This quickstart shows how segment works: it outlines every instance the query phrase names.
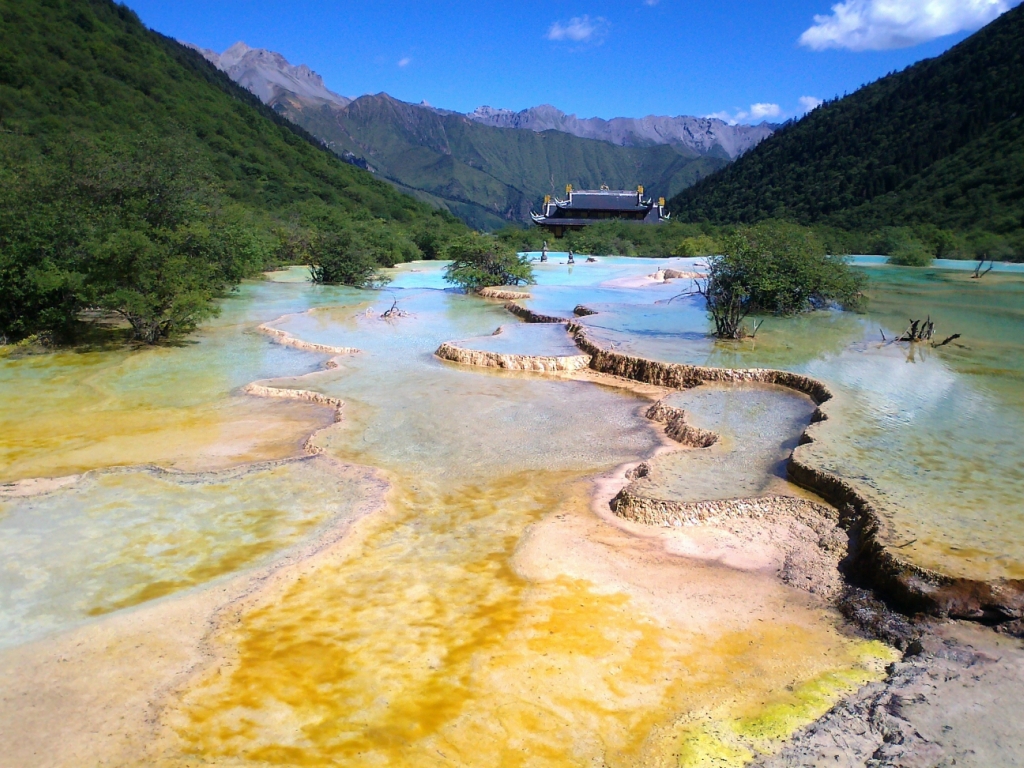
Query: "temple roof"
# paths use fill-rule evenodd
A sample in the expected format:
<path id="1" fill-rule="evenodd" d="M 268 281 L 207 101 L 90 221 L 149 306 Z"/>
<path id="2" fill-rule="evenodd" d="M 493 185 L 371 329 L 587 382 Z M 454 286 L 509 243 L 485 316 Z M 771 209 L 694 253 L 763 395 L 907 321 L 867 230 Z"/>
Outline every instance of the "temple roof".
<path id="1" fill-rule="evenodd" d="M 570 193 L 570 199 L 566 201 L 556 201 L 557 207 L 590 210 L 640 211 L 648 209 L 651 205 L 651 200 L 643 200 L 641 195 L 635 190 L 620 191 L 616 190 L 575 190 Z"/>
<path id="2" fill-rule="evenodd" d="M 565 200 L 546 198 L 539 214 L 531 211 L 531 216 L 535 224 L 552 228 L 558 233 L 566 228 L 579 228 L 611 219 L 642 221 L 646 223 L 661 223 L 670 217 L 665 211 L 663 198 L 656 205 L 651 198 L 644 198 L 642 186 L 635 190 L 567 190 L 569 198 Z"/>

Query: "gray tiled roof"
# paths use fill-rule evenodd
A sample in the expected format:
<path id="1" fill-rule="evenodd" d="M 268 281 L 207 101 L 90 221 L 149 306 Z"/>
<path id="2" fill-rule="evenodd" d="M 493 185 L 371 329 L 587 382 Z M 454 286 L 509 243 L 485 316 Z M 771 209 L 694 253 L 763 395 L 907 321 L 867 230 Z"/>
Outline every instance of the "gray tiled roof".
<path id="1" fill-rule="evenodd" d="M 611 191 L 605 190 L 597 191 L 588 190 L 571 192 L 571 204 L 560 203 L 558 207 L 565 208 L 587 210 L 601 210 L 634 211 L 645 210 L 650 207 L 650 202 L 641 205 L 637 191 Z"/>

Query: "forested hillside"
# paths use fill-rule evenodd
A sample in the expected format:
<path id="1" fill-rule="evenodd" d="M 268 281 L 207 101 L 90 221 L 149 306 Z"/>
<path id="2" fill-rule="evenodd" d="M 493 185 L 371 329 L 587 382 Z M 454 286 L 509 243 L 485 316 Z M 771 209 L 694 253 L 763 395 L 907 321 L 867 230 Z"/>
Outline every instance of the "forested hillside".
<path id="1" fill-rule="evenodd" d="M 273 112 L 190 49 L 145 28 L 131 10 L 106 0 L 0 0 L 0 297 L 0 342 L 39 332 L 70 333 L 81 308 L 96 307 L 119 313 L 132 324 L 138 338 L 150 341 L 190 327 L 210 311 L 212 298 L 244 276 L 254 274 L 276 258 L 305 258 L 326 244 L 326 234 L 346 230 L 348 247 L 383 263 L 432 253 L 440 241 L 466 230 L 452 217 L 400 193 L 371 174 L 339 160 L 316 140 Z"/>
<path id="2" fill-rule="evenodd" d="M 450 210 L 475 227 L 489 229 L 513 222 L 529 222 L 530 209 L 536 209 L 545 194 L 561 194 L 568 182 L 579 188 L 598 188 L 601 184 L 628 189 L 643 183 L 650 195 L 669 197 L 729 163 L 728 157 L 702 155 L 684 146 L 621 146 L 553 130 L 541 132 L 486 126 L 457 113 L 443 113 L 381 94 L 361 97 L 344 106 L 282 95 L 273 102 L 276 110 L 324 141 L 339 154 L 347 152 L 365 160 L 377 173 Z"/>
<path id="3" fill-rule="evenodd" d="M 785 127 L 732 165 L 673 198 L 669 206 L 680 220 L 731 223 L 783 218 L 806 224 L 821 224 L 859 232 L 881 232 L 885 227 L 905 226 L 932 243 L 973 247 L 977 252 L 1024 258 L 1024 6 L 1018 6 L 942 56 L 921 62 L 819 108 L 795 124 Z"/>

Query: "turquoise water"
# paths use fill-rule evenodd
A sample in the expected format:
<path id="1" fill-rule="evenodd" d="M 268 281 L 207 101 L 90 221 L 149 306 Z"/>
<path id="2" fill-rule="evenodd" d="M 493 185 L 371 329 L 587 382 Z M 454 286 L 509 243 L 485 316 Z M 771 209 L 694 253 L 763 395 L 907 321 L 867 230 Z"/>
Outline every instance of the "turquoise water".
<path id="1" fill-rule="evenodd" d="M 973 260 L 943 259 L 934 259 L 929 268 L 974 272 L 978 262 Z M 850 257 L 853 265 L 864 267 L 876 267 L 886 265 L 888 261 L 888 256 L 862 255 Z M 988 269 L 991 263 L 993 273 L 1024 273 L 1024 263 L 996 262 L 992 263 L 986 262 L 984 269 Z"/>
<path id="2" fill-rule="evenodd" d="M 920 564 L 965 576 L 1018 578 L 1024 575 L 1024 472 L 1019 457 L 1024 454 L 1024 275 L 992 273 L 977 281 L 964 271 L 886 267 L 868 268 L 870 305 L 864 314 L 823 311 L 795 318 L 767 318 L 754 340 L 722 343 L 708 337 L 707 321 L 698 296 L 652 306 L 598 305 L 603 313 L 583 319 L 597 339 L 623 352 L 666 361 L 729 367 L 774 367 L 805 373 L 826 382 L 835 393 L 834 421 L 820 431 L 826 439 L 812 449 L 817 462 L 855 483 L 878 503 L 891 522 L 893 542 Z M 910 321 L 932 316 L 939 339 L 959 332 L 962 338 L 942 348 L 882 343 L 902 333 Z"/>
<path id="3" fill-rule="evenodd" d="M 968 577 L 1024 577 L 1024 474 L 1019 457 L 1024 454 L 1024 278 L 1018 265 L 1000 265 L 981 280 L 971 280 L 968 262 L 954 262 L 948 270 L 942 261 L 929 268 L 903 268 L 880 264 L 878 257 L 857 257 L 869 277 L 869 304 L 865 314 L 820 311 L 794 318 L 766 317 L 755 339 L 724 343 L 713 341 L 700 297 L 687 295 L 691 281 L 675 280 L 661 284 L 641 279 L 666 266 L 691 271 L 699 260 L 657 260 L 614 257 L 568 267 L 553 253 L 549 265 L 536 265 L 538 282 L 525 304 L 542 313 L 570 318 L 577 303 L 600 311 L 583 320 L 597 340 L 619 351 L 665 361 L 729 367 L 776 367 L 803 373 L 824 380 L 838 397 L 831 407 L 836 421 L 821 430 L 824 439 L 812 449 L 816 462 L 855 483 L 878 504 L 891 523 L 891 540 L 918 563 Z M 932 317 L 939 339 L 960 332 L 961 338 L 942 348 L 888 343 L 914 320 Z M 394 286 L 444 287 L 439 264 L 423 263 L 399 268 Z"/>
<path id="4" fill-rule="evenodd" d="M 572 356 L 581 354 L 563 324 L 507 324 L 502 326 L 500 331 L 492 335 L 457 341 L 457 345 L 465 349 L 486 351 L 501 354 L 510 354 L 532 356 Z"/>
<path id="5" fill-rule="evenodd" d="M 815 406 L 810 398 L 781 387 L 766 385 L 719 385 L 715 384 L 674 393 L 665 398 L 666 404 L 684 409 L 687 423 L 719 434 L 719 439 L 711 448 L 668 452 L 651 461 L 652 471 L 649 477 L 633 484 L 637 492 L 651 498 L 690 501 L 752 497 L 778 493 L 791 495 L 795 490 L 785 481 L 787 460 L 814 412 Z"/>
<path id="6" fill-rule="evenodd" d="M 0 501 L 0 647 L 29 640 L 88 619 L 204 584 L 221 576 L 266 562 L 270 557 L 308 537 L 320 527 L 353 516 L 367 500 L 367 474 L 351 469 L 342 469 L 320 458 L 190 476 L 147 469 L 88 474 L 71 486 L 48 494 Z"/>

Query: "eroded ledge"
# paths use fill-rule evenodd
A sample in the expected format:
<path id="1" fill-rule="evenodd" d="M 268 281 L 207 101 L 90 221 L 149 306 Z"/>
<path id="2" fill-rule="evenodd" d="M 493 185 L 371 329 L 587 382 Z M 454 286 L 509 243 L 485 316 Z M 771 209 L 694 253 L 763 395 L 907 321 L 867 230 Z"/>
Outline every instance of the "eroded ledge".
<path id="1" fill-rule="evenodd" d="M 588 337 L 586 327 L 575 321 L 569 321 L 568 329 L 580 349 L 592 357 L 591 368 L 597 371 L 650 384 L 676 389 L 689 389 L 705 383 L 759 383 L 779 385 L 806 394 L 819 406 L 832 398 L 832 394 L 824 384 L 810 377 L 775 369 L 732 369 L 659 362 L 603 349 Z"/>
<path id="2" fill-rule="evenodd" d="M 468 365 L 518 371 L 545 372 L 570 372 L 585 369 L 590 366 L 590 357 L 586 355 L 556 356 L 532 356 L 465 349 L 453 343 L 445 342 L 436 350 L 435 355 L 440 358 L 452 362 Z"/>
<path id="3" fill-rule="evenodd" d="M 344 404 L 342 400 L 309 390 L 268 387 L 263 385 L 253 383 L 244 387 L 243 391 L 247 394 L 260 397 L 290 399 L 306 401 L 334 408 L 336 412 L 336 421 L 341 421 L 341 414 Z"/>
<path id="4" fill-rule="evenodd" d="M 663 401 L 658 401 L 645 413 L 648 419 L 656 422 L 665 424 L 665 434 L 676 442 L 692 448 L 708 448 L 718 442 L 720 436 L 714 432 L 689 425 L 686 421 L 686 414 L 684 410 L 676 407 L 665 405 Z"/>
<path id="5" fill-rule="evenodd" d="M 807 499 L 777 495 L 747 498 L 717 499 L 697 501 L 683 501 L 659 499 L 646 496 L 627 486 L 618 493 L 610 504 L 616 516 L 643 524 L 677 527 L 702 524 L 715 520 L 734 518 L 761 518 L 783 515 L 795 518 L 805 518 L 809 516 L 816 520 L 823 519 L 838 523 L 840 514 L 834 509 Z"/>
<path id="6" fill-rule="evenodd" d="M 659 269 L 648 277 L 658 282 L 663 282 L 667 280 L 678 279 L 700 279 L 706 277 L 706 273 L 678 270 L 670 268 Z"/>
<path id="7" fill-rule="evenodd" d="M 567 327 L 579 348 L 591 356 L 590 367 L 598 372 L 662 387 L 685 390 L 710 382 L 776 384 L 808 395 L 818 407 L 786 467 L 791 482 L 814 492 L 839 510 L 839 523 L 851 538 L 850 551 L 844 562 L 844 572 L 859 583 L 872 587 L 895 607 L 909 614 L 920 613 L 1024 628 L 1024 580 L 1004 579 L 989 581 L 956 577 L 914 564 L 900 555 L 887 541 L 887 523 L 877 509 L 847 481 L 802 459 L 807 447 L 815 441 L 814 429 L 829 418 L 825 404 L 834 397 L 825 384 L 810 377 L 774 369 L 727 369 L 660 362 L 607 350 L 588 338 L 586 327 L 573 319 Z M 653 521 L 696 518 L 721 512 L 737 501 L 679 502 L 633 497 L 627 487 L 616 502 L 616 511 Z"/>
<path id="8" fill-rule="evenodd" d="M 528 292 L 511 290 L 507 288 L 494 286 L 481 289 L 478 293 L 479 296 L 492 299 L 515 300 L 529 299 L 532 295 Z"/>
<path id="9" fill-rule="evenodd" d="M 359 349 L 351 347 L 343 347 L 320 344 L 302 340 L 283 330 L 273 327 L 268 323 L 258 325 L 257 330 L 262 333 L 272 336 L 277 343 L 288 346 L 309 351 L 325 353 L 335 355 L 346 355 L 360 353 Z M 272 322 L 278 322 L 285 318 L 279 318 Z"/>
<path id="10" fill-rule="evenodd" d="M 528 323 L 547 324 L 565 324 L 571 322 L 566 318 L 541 314 L 513 302 L 509 302 L 504 305 L 506 310 Z"/>

